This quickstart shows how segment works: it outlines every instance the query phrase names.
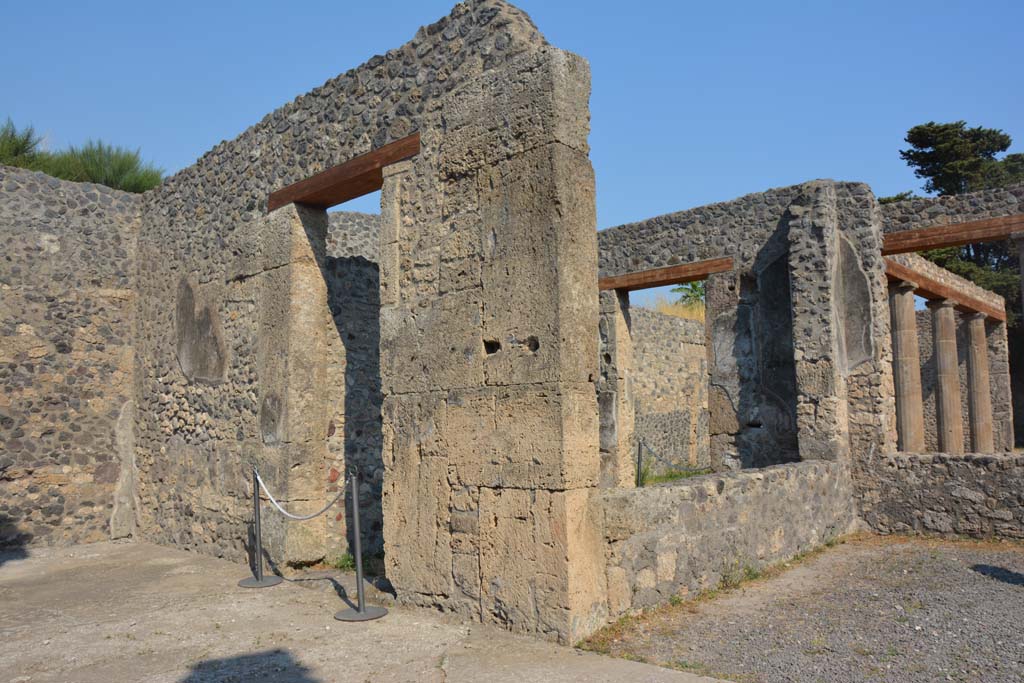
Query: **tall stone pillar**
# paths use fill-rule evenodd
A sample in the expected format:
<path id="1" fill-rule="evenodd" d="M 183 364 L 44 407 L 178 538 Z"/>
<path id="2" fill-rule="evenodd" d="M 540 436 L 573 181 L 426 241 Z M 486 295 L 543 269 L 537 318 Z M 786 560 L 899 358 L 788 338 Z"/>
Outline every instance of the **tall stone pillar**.
<path id="1" fill-rule="evenodd" d="M 956 322 L 953 301 L 946 299 L 928 302 L 928 308 L 932 311 L 933 323 L 933 342 L 937 371 L 937 425 L 939 448 L 942 453 L 958 454 L 963 453 L 963 429 L 960 386 L 956 340 Z"/>
<path id="2" fill-rule="evenodd" d="M 968 336 L 968 393 L 971 445 L 973 453 L 994 453 L 993 420 L 989 371 L 988 346 L 985 327 L 985 314 L 976 313 L 967 318 Z"/>
<path id="3" fill-rule="evenodd" d="M 601 486 L 607 488 L 627 488 L 635 486 L 636 472 L 635 410 L 632 388 L 633 353 L 629 317 L 629 292 L 605 291 L 600 293 L 600 320 L 599 324 L 600 356 L 597 390 L 600 420 Z"/>
<path id="4" fill-rule="evenodd" d="M 899 449 L 904 452 L 921 452 L 925 449 L 921 377 L 921 367 L 917 334 L 914 293 L 915 285 L 909 282 L 899 282 L 890 287 L 889 293 L 893 346 L 893 369 L 896 398 L 896 408 Z"/>
<path id="5" fill-rule="evenodd" d="M 429 606 L 514 630 L 572 644 L 603 625 L 607 614 L 604 543 L 596 511 L 587 503 L 599 484 L 601 471 L 597 398 L 598 342 L 597 240 L 593 173 L 587 153 L 589 70 L 583 59 L 549 47 L 519 56 L 500 69 L 486 72 L 445 97 L 440 111 L 421 125 L 421 150 L 402 173 L 387 173 L 382 190 L 381 261 L 381 343 L 384 538 L 387 573 L 402 603 Z"/>

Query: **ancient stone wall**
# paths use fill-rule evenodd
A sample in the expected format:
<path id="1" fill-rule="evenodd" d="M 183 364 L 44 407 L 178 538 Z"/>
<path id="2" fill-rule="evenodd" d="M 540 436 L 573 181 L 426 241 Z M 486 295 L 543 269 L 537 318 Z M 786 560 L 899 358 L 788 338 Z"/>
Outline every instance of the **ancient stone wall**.
<path id="1" fill-rule="evenodd" d="M 589 69 L 581 58 L 550 48 L 515 59 L 505 70 L 484 74 L 443 102 L 440 125 L 424 126 L 420 155 L 386 171 L 382 193 L 381 314 L 381 363 L 384 397 L 384 486 L 385 556 L 388 575 L 403 602 L 439 608 L 515 630 L 572 643 L 605 622 L 603 548 L 587 504 L 600 479 L 596 389 L 598 309 L 594 182 L 589 159 Z"/>
<path id="2" fill-rule="evenodd" d="M 811 549 L 849 531 L 854 521 L 849 474 L 844 463 L 814 461 L 774 466 L 757 470 L 708 475 L 663 485 L 635 489 L 603 492 L 594 503 L 603 522 L 608 555 L 607 581 L 610 616 L 667 603 L 672 596 L 694 597 L 701 591 L 716 588 L 724 577 L 740 578 L 745 568 L 760 569 Z"/>
<path id="3" fill-rule="evenodd" d="M 708 379 L 704 321 L 684 319 L 633 306 L 630 311 L 633 352 L 633 390 L 636 436 L 656 452 L 660 458 L 644 454 L 654 474 L 671 469 L 710 467 L 707 413 L 707 391 Z"/>
<path id="4" fill-rule="evenodd" d="M 328 482 L 341 486 L 348 474 L 358 469 L 361 486 L 359 498 L 363 551 L 375 555 L 383 551 L 382 483 L 383 479 L 381 412 L 382 398 L 380 372 L 379 216 L 359 213 L 330 212 L 326 243 L 326 258 L 324 269 L 330 310 L 336 330 L 329 354 L 328 380 L 323 390 L 330 392 L 332 418 L 327 431 L 328 457 Z M 350 507 L 333 511 L 328 518 L 328 558 L 348 552 L 350 544 Z"/>
<path id="5" fill-rule="evenodd" d="M 868 495 L 862 497 L 860 514 L 873 529 L 882 533 L 917 533 L 961 535 L 984 537 L 1024 538 L 1024 501 L 1020 493 L 1024 488 L 1024 455 L 999 455 L 895 454 L 878 458 L 871 470 L 874 476 Z"/>
<path id="6" fill-rule="evenodd" d="M 951 196 L 915 198 L 899 202 L 885 204 L 880 207 L 883 232 L 887 233 L 1010 215 L 1024 212 L 1024 183 L 1009 187 Z"/>
<path id="7" fill-rule="evenodd" d="M 146 539 L 240 559 L 248 546 L 249 464 L 262 462 L 268 483 L 285 504 L 300 511 L 318 508 L 337 484 L 338 440 L 346 438 L 336 422 L 339 392 L 317 391 L 329 371 L 339 375 L 342 349 L 338 320 L 320 320 L 314 303 L 329 313 L 326 280 L 337 281 L 338 269 L 326 266 L 326 220 L 304 211 L 264 214 L 269 193 L 423 128 L 425 116 L 436 126 L 442 97 L 467 81 L 545 43 L 525 14 L 500 1 L 472 0 L 456 7 L 450 16 L 419 31 L 412 41 L 337 77 L 274 112 L 230 142 L 224 142 L 146 196 L 139 242 L 140 275 L 137 307 L 139 360 L 137 445 L 143 535 Z M 328 530 L 317 522 L 283 528 L 267 522 L 268 547 L 275 562 L 316 560 L 326 552 Z M 368 495 L 372 495 L 377 472 L 368 467 L 359 473 Z"/>
<path id="8" fill-rule="evenodd" d="M 27 543 L 61 545 L 124 537 L 133 533 L 132 341 L 138 197 L 97 185 L 72 183 L 15 168 L 0 167 L 0 380 L 0 547 Z"/>

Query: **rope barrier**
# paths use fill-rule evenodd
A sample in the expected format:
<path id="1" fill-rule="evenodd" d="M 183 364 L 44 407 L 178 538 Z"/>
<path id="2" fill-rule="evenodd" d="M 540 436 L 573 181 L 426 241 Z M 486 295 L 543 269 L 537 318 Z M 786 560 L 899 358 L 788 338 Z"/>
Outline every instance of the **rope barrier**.
<path id="1" fill-rule="evenodd" d="M 288 518 L 299 521 L 306 521 L 319 516 L 324 513 L 334 505 L 345 493 L 345 487 L 343 484 L 339 490 L 338 495 L 323 508 L 317 512 L 309 515 L 295 515 L 285 510 L 278 502 L 270 492 L 260 476 L 257 469 L 253 468 L 256 479 L 264 492 L 270 501 L 277 509 L 281 513 Z"/>

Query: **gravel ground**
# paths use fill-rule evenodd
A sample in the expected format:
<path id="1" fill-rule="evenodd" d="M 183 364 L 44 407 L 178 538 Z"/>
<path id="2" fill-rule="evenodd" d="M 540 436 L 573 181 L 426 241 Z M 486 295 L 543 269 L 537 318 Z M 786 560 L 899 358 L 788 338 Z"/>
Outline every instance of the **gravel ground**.
<path id="1" fill-rule="evenodd" d="M 768 683 L 973 681 L 1019 683 L 1024 680 L 1024 544 L 896 538 L 858 537 L 791 568 L 711 598 L 657 610 L 606 629 L 591 640 L 588 647 L 615 655 L 732 680 Z"/>

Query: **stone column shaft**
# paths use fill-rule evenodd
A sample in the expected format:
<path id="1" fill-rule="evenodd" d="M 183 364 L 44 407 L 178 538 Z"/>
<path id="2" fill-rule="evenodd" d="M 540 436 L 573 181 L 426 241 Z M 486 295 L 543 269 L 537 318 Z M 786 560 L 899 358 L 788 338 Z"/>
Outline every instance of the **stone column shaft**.
<path id="1" fill-rule="evenodd" d="M 968 318 L 968 395 L 971 443 L 973 453 L 994 453 L 993 420 L 989 368 L 988 347 L 985 326 L 985 315 L 977 313 Z"/>
<path id="2" fill-rule="evenodd" d="M 954 308 L 954 302 L 950 300 L 937 300 L 929 303 L 933 318 L 933 343 L 937 372 L 937 425 L 939 449 L 942 453 L 959 454 L 963 453 L 963 427 L 960 385 L 956 339 L 956 324 Z"/>
<path id="3" fill-rule="evenodd" d="M 889 292 L 893 347 L 893 369 L 896 398 L 897 427 L 900 450 L 904 452 L 924 452 L 924 429 L 920 357 L 918 344 L 913 283 L 901 282 L 891 287 Z"/>

